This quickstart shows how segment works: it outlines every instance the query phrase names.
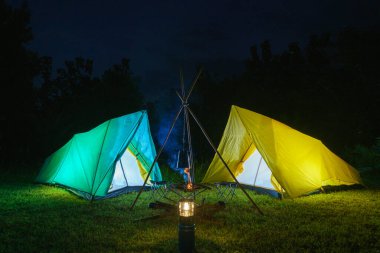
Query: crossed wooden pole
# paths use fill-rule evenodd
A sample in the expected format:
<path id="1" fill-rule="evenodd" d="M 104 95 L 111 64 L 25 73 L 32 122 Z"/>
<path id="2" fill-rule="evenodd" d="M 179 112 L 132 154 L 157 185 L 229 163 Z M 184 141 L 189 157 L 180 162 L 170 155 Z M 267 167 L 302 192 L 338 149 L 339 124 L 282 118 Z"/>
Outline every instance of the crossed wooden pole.
<path id="1" fill-rule="evenodd" d="M 165 146 L 180 115 L 183 110 L 186 116 L 191 115 L 194 120 L 198 126 L 201 130 L 206 139 L 212 148 L 224 165 L 236 183 L 246 196 L 249 200 L 253 206 L 259 213 L 263 215 L 263 213 L 256 203 L 253 200 L 242 185 L 238 181 L 234 174 L 232 172 L 228 165 L 223 158 L 212 141 L 202 125 L 199 120 L 194 113 L 189 107 L 188 100 L 202 72 L 201 68 L 193 81 L 191 86 L 186 96 L 184 89 L 183 79 L 182 72 L 180 73 L 181 83 L 182 95 L 176 91 L 177 96 L 181 99 L 181 105 L 178 111 L 173 120 L 165 139 L 163 144 L 159 150 L 153 162 L 152 163 L 143 185 L 140 189 L 133 203 L 130 208 L 131 211 L 137 202 L 146 185 L 147 181 L 149 178 L 154 166 L 161 154 Z"/>

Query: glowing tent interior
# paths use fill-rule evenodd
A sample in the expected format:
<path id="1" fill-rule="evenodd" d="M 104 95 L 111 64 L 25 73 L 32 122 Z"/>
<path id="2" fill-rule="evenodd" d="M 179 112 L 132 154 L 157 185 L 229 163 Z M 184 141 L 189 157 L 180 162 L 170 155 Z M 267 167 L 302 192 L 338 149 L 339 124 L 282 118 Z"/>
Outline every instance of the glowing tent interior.
<path id="1" fill-rule="evenodd" d="M 45 160 L 44 164 L 36 179 L 37 182 L 59 185 L 73 192 L 86 199 L 96 199 L 113 196 L 117 195 L 124 192 L 140 189 L 143 184 L 149 170 L 156 155 L 156 152 L 151 135 L 147 113 L 146 111 L 141 111 L 109 120 L 89 131 L 84 133 L 76 134 L 62 147 Z M 156 181 L 162 180 L 160 170 L 157 164 L 152 167 L 152 172 L 149 178 Z"/>
<path id="2" fill-rule="evenodd" d="M 332 152 L 320 141 L 293 129 L 288 126 L 266 116 L 236 106 L 232 106 L 228 122 L 219 146 L 218 150 L 240 183 L 255 189 L 292 198 L 307 194 L 326 186 L 331 186 L 361 184 L 361 180 L 359 174 L 355 169 Z M 202 183 L 229 182 L 234 181 L 230 174 L 223 168 L 224 166 L 216 154 L 204 178 Z"/>

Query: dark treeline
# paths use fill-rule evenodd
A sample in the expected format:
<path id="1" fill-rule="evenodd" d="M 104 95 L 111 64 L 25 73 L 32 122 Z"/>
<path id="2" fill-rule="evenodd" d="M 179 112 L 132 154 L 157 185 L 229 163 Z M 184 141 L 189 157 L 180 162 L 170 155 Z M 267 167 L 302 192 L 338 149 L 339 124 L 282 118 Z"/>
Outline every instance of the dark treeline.
<path id="1" fill-rule="evenodd" d="M 41 163 L 44 158 L 68 141 L 76 133 L 86 131 L 110 118 L 137 111 L 147 107 L 139 90 L 136 81 L 129 68 L 129 61 L 125 59 L 106 70 L 100 77 L 94 77 L 92 71 L 93 61 L 88 59 L 78 58 L 65 62 L 64 67 L 52 73 L 52 57 L 43 57 L 27 49 L 26 45 L 33 39 L 31 28 L 29 24 L 30 16 L 28 9 L 25 5 L 17 9 L 12 8 L 3 1 L 0 1 L 0 32 L 3 36 L 0 40 L 0 64 L 1 68 L 0 81 L 1 86 L 0 125 L 0 159 L 2 164 L 35 163 Z"/>
<path id="2" fill-rule="evenodd" d="M 199 113 L 208 129 L 212 129 L 211 134 L 214 140 L 219 140 L 221 136 L 227 120 L 231 104 L 247 108 L 281 121 L 296 129 L 321 140 L 334 151 L 344 156 L 350 155 L 346 151 L 359 144 L 371 147 L 380 135 L 380 73 L 379 69 L 380 51 L 380 33 L 379 29 L 357 30 L 348 28 L 336 34 L 312 35 L 306 47 L 302 49 L 297 42 L 290 43 L 287 50 L 280 54 L 272 54 L 270 42 L 265 40 L 259 46 L 255 45 L 251 47 L 249 60 L 246 61 L 246 69 L 242 75 L 216 82 L 208 75 L 203 76 L 202 84 L 198 86 L 198 91 L 201 95 L 202 101 L 199 106 Z"/>
<path id="3" fill-rule="evenodd" d="M 287 49 L 281 55 L 272 54 L 269 40 L 265 41 L 258 46 L 252 46 L 250 58 L 246 62 L 246 68 L 243 74 L 221 80 L 216 79 L 206 72 L 196 87 L 193 107 L 214 141 L 217 144 L 222 134 L 232 104 L 247 108 L 274 118 L 323 141 L 333 150 L 342 155 L 347 150 L 359 144 L 369 146 L 373 145 L 376 138 L 380 136 L 380 118 L 378 110 L 380 103 L 380 73 L 377 68 L 380 55 L 380 33 L 377 29 L 365 30 L 347 29 L 336 34 L 312 36 L 304 49 L 296 43 L 290 43 Z M 16 9 L 6 4 L 4 0 L 0 0 L 0 65 L 1 69 L 0 78 L 1 91 L 0 96 L 0 159 L 2 164 L 40 164 L 45 157 L 64 144 L 75 133 L 86 131 L 110 118 L 149 108 L 151 121 L 156 117 L 152 104 L 146 103 L 138 86 L 138 82 L 129 69 L 129 61 L 125 59 L 111 67 L 98 77 L 93 76 L 93 62 L 89 59 L 78 58 L 64 62 L 64 66 L 53 73 L 53 59 L 27 49 L 27 44 L 34 38 L 29 24 L 30 14 L 26 5 Z M 211 149 L 206 145 L 197 128 L 193 127 L 194 142 L 197 159 L 208 160 L 212 154 Z M 152 121 L 153 129 L 158 129 L 154 125 L 158 121 Z"/>

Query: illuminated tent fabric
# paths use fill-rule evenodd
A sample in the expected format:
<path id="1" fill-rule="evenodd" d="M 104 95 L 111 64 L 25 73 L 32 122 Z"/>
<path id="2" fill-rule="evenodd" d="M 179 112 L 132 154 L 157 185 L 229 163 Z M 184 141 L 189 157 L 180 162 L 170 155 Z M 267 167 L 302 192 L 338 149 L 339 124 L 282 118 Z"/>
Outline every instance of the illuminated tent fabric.
<path id="1" fill-rule="evenodd" d="M 73 135 L 72 139 L 57 151 L 47 158 L 39 174 L 36 179 L 36 182 L 60 185 L 87 199 L 101 198 L 118 194 L 122 192 L 135 189 L 142 186 L 148 171 L 156 155 L 156 151 L 151 137 L 147 113 L 145 110 L 109 120 L 87 132 Z M 156 163 L 150 176 L 150 180 L 162 181 L 160 169 Z"/>
<path id="2" fill-rule="evenodd" d="M 359 173 L 351 166 L 333 153 L 320 141 L 293 129 L 275 120 L 257 113 L 236 106 L 232 106 L 228 122 L 219 146 L 218 150 L 239 182 L 246 185 L 275 191 L 291 198 L 307 194 L 326 186 L 361 184 Z M 217 155 L 215 155 L 202 182 L 204 183 L 227 182 L 235 182 Z"/>

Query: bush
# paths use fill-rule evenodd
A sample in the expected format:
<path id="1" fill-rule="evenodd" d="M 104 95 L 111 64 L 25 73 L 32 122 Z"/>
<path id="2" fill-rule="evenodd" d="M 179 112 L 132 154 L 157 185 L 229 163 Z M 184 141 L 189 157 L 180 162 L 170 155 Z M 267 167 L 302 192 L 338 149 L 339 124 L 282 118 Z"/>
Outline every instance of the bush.
<path id="1" fill-rule="evenodd" d="M 374 145 L 369 147 L 362 145 L 356 145 L 354 148 L 350 149 L 346 149 L 344 157 L 345 157 L 347 161 L 359 170 L 361 171 L 374 170 L 372 169 L 380 170 L 380 137 L 377 137 Z"/>

